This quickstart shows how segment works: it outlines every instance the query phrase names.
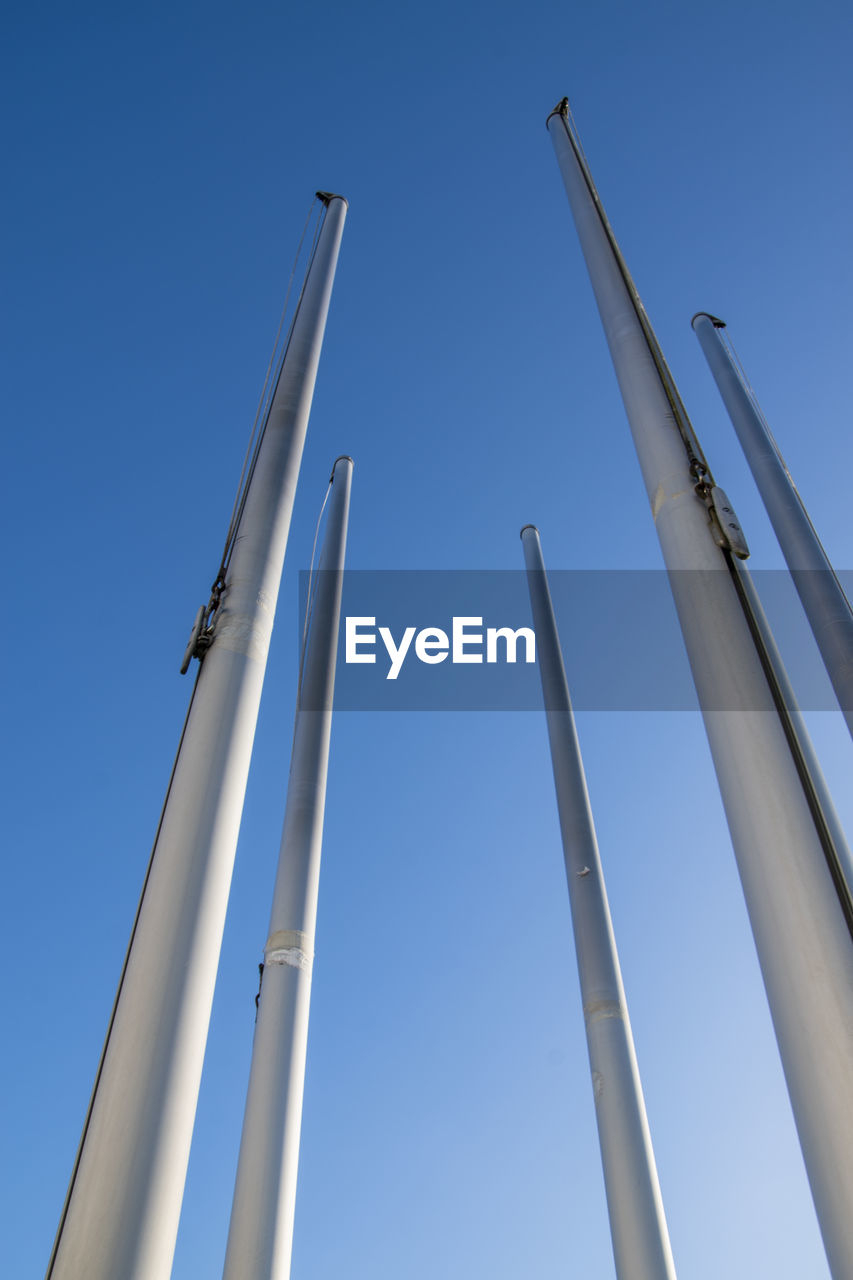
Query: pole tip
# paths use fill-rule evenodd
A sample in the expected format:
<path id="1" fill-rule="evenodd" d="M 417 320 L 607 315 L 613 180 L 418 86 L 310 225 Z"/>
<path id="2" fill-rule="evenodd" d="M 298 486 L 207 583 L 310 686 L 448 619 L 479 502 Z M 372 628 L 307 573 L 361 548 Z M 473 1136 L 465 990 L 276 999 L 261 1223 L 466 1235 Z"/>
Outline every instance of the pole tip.
<path id="1" fill-rule="evenodd" d="M 528 531 L 532 531 L 539 537 L 539 531 L 538 527 L 533 524 L 527 523 L 529 524 L 524 525 L 520 531 L 520 536 L 523 540 L 524 534 Z"/>
<path id="2" fill-rule="evenodd" d="M 700 318 L 706 318 L 711 321 L 711 322 L 715 328 L 726 328 L 725 322 L 712 314 L 704 311 L 699 311 L 691 318 L 691 326 L 695 327 L 695 322 Z"/>
<path id="3" fill-rule="evenodd" d="M 567 118 L 569 110 L 569 101 L 568 97 L 564 97 L 549 114 L 546 120 L 546 128 L 547 128 L 553 116 L 558 115 L 565 119 Z"/>
<path id="4" fill-rule="evenodd" d="M 340 200 L 348 207 L 348 200 L 343 196 L 339 194 L 319 190 L 315 192 L 315 197 L 327 206 L 334 200 Z"/>
<path id="5" fill-rule="evenodd" d="M 349 455 L 339 455 L 333 464 L 330 480 L 334 480 L 335 471 L 339 463 L 344 462 L 348 462 L 352 468 L 354 464 L 353 458 Z"/>

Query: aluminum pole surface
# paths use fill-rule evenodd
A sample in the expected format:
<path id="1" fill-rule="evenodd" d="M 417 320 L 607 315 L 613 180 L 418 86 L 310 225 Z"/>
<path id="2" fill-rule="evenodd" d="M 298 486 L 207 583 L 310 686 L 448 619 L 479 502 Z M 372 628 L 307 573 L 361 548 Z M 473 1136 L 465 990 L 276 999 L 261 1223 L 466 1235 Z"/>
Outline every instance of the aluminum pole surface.
<path id="1" fill-rule="evenodd" d="M 168 1280 L 171 1269 L 237 838 L 267 655 L 304 440 L 346 210 L 343 197 L 327 197 L 327 211 L 294 326 L 238 530 L 211 645 L 203 658 L 163 817 L 72 1186 L 48 1274 L 51 1280 Z"/>
<path id="2" fill-rule="evenodd" d="M 685 445 L 662 374 L 643 327 L 630 280 L 621 264 L 569 130 L 565 104 L 561 104 L 548 123 L 629 420 L 670 580 L 722 796 L 804 1158 L 831 1271 L 836 1280 L 849 1280 L 853 1271 L 853 938 L 740 599 L 729 555 L 716 544 L 705 503 L 698 496 Z"/>
<path id="3" fill-rule="evenodd" d="M 225 1280 L 287 1280 L 290 1271 L 311 985 L 335 673 L 353 460 L 341 457 L 335 464 L 329 515 L 306 646 L 296 719 L 283 829 L 261 985 L 248 1091 L 224 1270 Z"/>
<path id="4" fill-rule="evenodd" d="M 521 530 L 555 783 L 610 1224 L 618 1280 L 674 1280 L 675 1273 L 598 847 L 575 723 L 538 531 L 530 524 Z"/>
<path id="5" fill-rule="evenodd" d="M 703 312 L 693 317 L 692 324 L 761 495 L 851 734 L 853 734 L 853 611 L 821 543 L 768 426 L 744 382 L 719 331 L 723 323 Z"/>

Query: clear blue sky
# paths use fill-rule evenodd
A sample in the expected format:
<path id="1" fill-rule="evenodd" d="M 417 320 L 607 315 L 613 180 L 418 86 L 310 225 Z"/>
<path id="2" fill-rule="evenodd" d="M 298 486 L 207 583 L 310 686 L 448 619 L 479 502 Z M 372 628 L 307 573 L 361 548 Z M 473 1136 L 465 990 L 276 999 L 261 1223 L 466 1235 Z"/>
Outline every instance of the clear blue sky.
<path id="1" fill-rule="evenodd" d="M 7 188 L 4 260 L 7 450 L 7 844 L 0 944 L 4 991 L 2 1269 L 9 1277 L 41 1276 L 49 1253 L 190 685 L 177 674 L 189 626 L 213 576 L 298 234 L 316 187 L 343 192 L 351 202 L 294 519 L 235 873 L 173 1280 L 220 1274 L 248 1070 L 257 977 L 280 834 L 295 688 L 297 595 L 330 462 L 343 451 L 356 458 L 348 563 L 357 568 L 520 568 L 519 526 L 536 521 L 553 568 L 658 568 L 660 555 L 612 371 L 544 121 L 567 93 L 604 203 L 719 481 L 733 498 L 760 568 L 783 563 L 688 322 L 700 308 L 723 316 L 834 563 L 851 568 L 849 354 L 851 347 L 851 11 L 842 3 L 593 4 L 235 5 L 178 3 L 137 8 L 35 4 L 6 13 L 1 63 Z M 613 1271 L 544 721 L 538 714 L 345 714 L 334 725 L 293 1270 L 299 1280 L 611 1278 Z M 697 715 L 586 713 L 579 724 L 677 1267 L 684 1280 L 824 1280 L 827 1276 L 709 755 Z M 818 748 L 849 830 L 851 749 L 840 716 L 812 716 Z"/>

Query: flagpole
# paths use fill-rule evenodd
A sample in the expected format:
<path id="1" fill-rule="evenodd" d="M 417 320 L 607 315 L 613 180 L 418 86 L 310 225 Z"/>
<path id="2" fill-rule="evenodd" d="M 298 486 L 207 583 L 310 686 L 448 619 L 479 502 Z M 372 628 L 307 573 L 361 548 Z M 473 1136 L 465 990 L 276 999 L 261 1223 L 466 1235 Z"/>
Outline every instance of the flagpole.
<path id="1" fill-rule="evenodd" d="M 853 942 L 851 920 L 833 876 L 830 858 L 788 739 L 777 695 L 759 646 L 735 563 L 747 551 L 741 529 L 712 477 L 616 242 L 572 129 L 566 99 L 549 117 L 548 123 L 632 431 L 693 674 L 732 839 L 803 1154 L 831 1271 L 836 1280 L 853 1276 L 853 1050 Z"/>
<path id="2" fill-rule="evenodd" d="M 225 1280 L 288 1280 L 290 1270 L 316 918 L 336 660 L 352 470 L 351 458 L 339 458 L 335 464 L 324 549 L 311 608 L 298 701 L 282 838 L 263 968 L 247 1098 L 224 1270 Z"/>
<path id="3" fill-rule="evenodd" d="M 853 610 L 829 560 L 759 406 L 744 381 L 721 334 L 724 322 L 702 311 L 693 317 L 692 325 L 746 457 L 769 516 L 851 734 L 853 730 Z"/>
<path id="4" fill-rule="evenodd" d="M 322 194 L 325 216 L 302 294 L 239 523 L 219 603 L 213 618 L 175 765 L 68 1194 L 47 1274 L 49 1280 L 168 1280 L 171 1269 L 237 838 L 267 655 L 295 491 L 346 210 L 344 198 Z"/>
<path id="5" fill-rule="evenodd" d="M 610 913 L 580 748 L 538 531 L 529 524 L 521 530 L 556 791 L 611 1232 L 618 1280 L 675 1280 L 675 1272 Z"/>

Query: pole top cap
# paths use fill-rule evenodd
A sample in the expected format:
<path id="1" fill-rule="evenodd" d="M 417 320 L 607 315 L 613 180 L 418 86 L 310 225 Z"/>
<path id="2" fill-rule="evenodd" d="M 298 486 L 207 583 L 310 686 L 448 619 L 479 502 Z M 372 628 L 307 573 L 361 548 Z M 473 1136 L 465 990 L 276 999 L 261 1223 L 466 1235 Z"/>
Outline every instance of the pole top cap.
<path id="1" fill-rule="evenodd" d="M 546 128 L 547 128 L 553 116 L 558 115 L 565 119 L 568 115 L 569 109 L 569 101 L 568 97 L 564 97 L 549 114 L 546 120 Z"/>
<path id="2" fill-rule="evenodd" d="M 341 200 L 348 207 L 348 201 L 343 195 L 319 190 L 315 192 L 316 198 L 320 200 L 323 204 L 327 206 L 334 200 Z"/>
<path id="3" fill-rule="evenodd" d="M 695 322 L 700 318 L 706 318 L 712 323 L 715 328 L 725 328 L 726 326 L 725 322 L 712 314 L 704 311 L 699 311 L 691 318 L 691 326 L 695 327 Z"/>
<path id="4" fill-rule="evenodd" d="M 529 523 L 524 525 L 520 531 L 520 536 L 523 540 L 524 534 L 528 531 L 533 531 L 538 537 L 540 531 L 536 525 Z"/>
<path id="5" fill-rule="evenodd" d="M 338 463 L 344 462 L 348 462 L 352 468 L 354 464 L 353 458 L 349 455 L 339 455 L 333 464 L 331 475 L 331 479 L 333 479 Z"/>

